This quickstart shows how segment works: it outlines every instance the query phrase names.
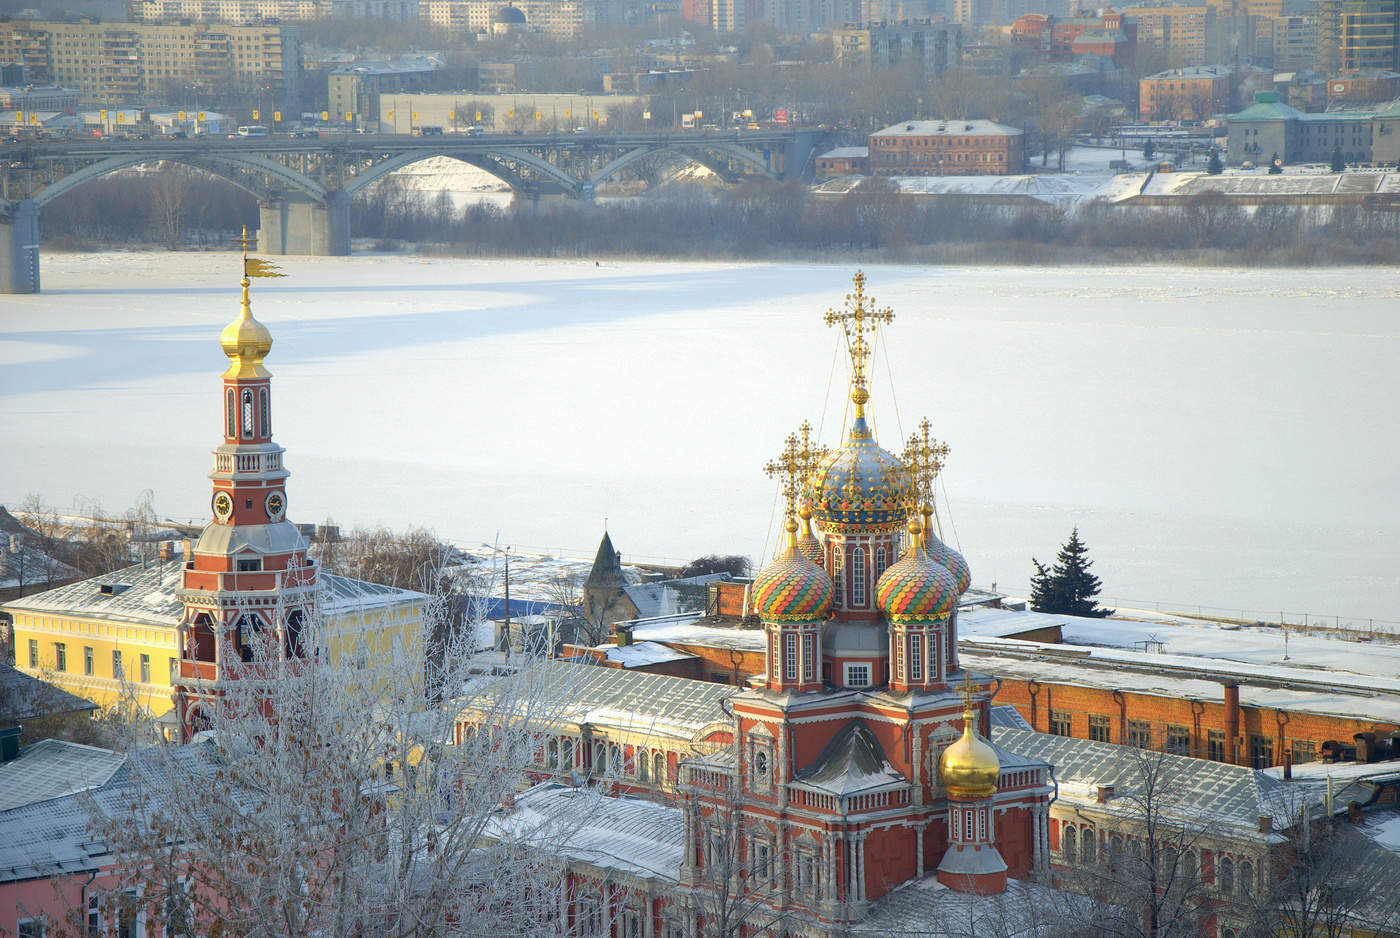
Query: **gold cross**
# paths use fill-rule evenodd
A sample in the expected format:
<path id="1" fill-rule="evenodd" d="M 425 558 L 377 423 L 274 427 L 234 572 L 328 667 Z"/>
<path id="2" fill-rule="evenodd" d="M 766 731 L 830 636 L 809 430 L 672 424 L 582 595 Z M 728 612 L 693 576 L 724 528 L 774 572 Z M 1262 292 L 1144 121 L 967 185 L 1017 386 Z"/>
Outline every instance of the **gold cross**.
<path id="1" fill-rule="evenodd" d="M 246 226 L 245 224 L 242 229 L 242 233 L 241 237 L 233 239 L 232 243 L 236 244 L 241 246 L 246 276 L 246 265 L 248 258 L 248 251 L 249 245 L 256 244 L 256 238 L 249 238 Z"/>
<path id="2" fill-rule="evenodd" d="M 947 444 L 932 437 L 930 421 L 925 417 L 919 425 L 918 431 L 909 437 L 903 455 L 903 460 L 923 501 L 928 504 L 932 504 L 934 493 L 934 484 L 951 450 Z"/>
<path id="3" fill-rule="evenodd" d="M 785 518 L 795 523 L 796 503 L 800 487 L 805 478 L 798 443 L 797 435 L 793 433 L 786 438 L 783 450 L 777 459 L 769 461 L 764 467 L 765 473 L 771 477 L 781 477 L 780 488 L 785 501 Z"/>
<path id="4" fill-rule="evenodd" d="M 819 464 L 830 452 L 829 447 L 816 443 L 812 437 L 812 429 L 809 422 L 804 420 L 797 431 L 800 441 L 796 454 L 801 475 L 801 480 L 804 484 L 815 471 Z"/>
<path id="5" fill-rule="evenodd" d="M 867 363 L 872 350 L 872 343 L 879 324 L 892 322 L 894 315 L 891 308 L 880 310 L 875 309 L 873 298 L 867 296 L 864 291 L 866 277 L 859 269 L 853 277 L 854 291 L 846 295 L 846 309 L 841 312 L 831 309 L 825 313 L 824 320 L 827 325 L 840 324 L 845 335 L 852 365 L 851 383 L 852 389 L 852 399 L 857 405 L 857 416 L 863 416 L 865 403 L 869 398 L 867 383 Z"/>

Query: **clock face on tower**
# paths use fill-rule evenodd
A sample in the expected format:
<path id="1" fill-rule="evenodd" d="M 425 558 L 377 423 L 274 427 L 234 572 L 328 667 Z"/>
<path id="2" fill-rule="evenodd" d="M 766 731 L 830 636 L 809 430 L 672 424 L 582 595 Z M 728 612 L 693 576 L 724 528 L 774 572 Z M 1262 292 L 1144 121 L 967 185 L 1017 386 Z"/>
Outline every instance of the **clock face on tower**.
<path id="1" fill-rule="evenodd" d="M 268 494 L 265 501 L 266 514 L 270 520 L 275 521 L 281 520 L 285 510 L 285 502 L 283 493 L 275 491 Z"/>
<path id="2" fill-rule="evenodd" d="M 222 491 L 215 494 L 213 501 L 213 510 L 216 517 L 219 521 L 224 522 L 230 518 L 233 510 L 233 503 L 231 498 L 227 492 Z"/>

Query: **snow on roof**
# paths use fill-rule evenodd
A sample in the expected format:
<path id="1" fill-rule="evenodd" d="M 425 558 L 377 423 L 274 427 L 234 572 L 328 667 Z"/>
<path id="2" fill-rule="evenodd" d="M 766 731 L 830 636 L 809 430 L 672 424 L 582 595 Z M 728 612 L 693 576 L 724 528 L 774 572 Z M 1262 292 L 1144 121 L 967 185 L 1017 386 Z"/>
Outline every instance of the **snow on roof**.
<path id="1" fill-rule="evenodd" d="M 509 554 L 511 605 L 514 610 L 518 602 L 530 602 L 557 606 L 568 591 L 562 588 L 563 584 L 571 584 L 581 601 L 581 587 L 590 574 L 594 563 L 592 559 L 569 558 L 511 550 Z M 460 550 L 463 560 L 453 571 L 479 578 L 491 597 L 503 597 L 505 551 L 483 543 L 482 547 Z M 642 578 L 641 568 L 622 564 L 621 570 L 627 584 L 638 584 Z"/>
<path id="2" fill-rule="evenodd" d="M 1227 195 L 1280 196 L 1355 193 L 1367 194 L 1387 190 L 1395 184 L 1390 177 L 1400 177 L 1397 173 L 1339 173 L 1295 172 L 1270 175 L 1264 172 L 1211 174 L 1178 172 L 1153 175 L 1142 195 L 1195 195 L 1208 192 L 1217 192 Z"/>
<path id="3" fill-rule="evenodd" d="M 177 594 L 181 583 L 182 558 L 162 563 L 138 564 L 106 574 L 13 600 L 0 606 L 10 612 L 41 612 L 173 628 L 178 624 L 184 608 Z M 321 588 L 320 604 L 323 614 L 332 615 L 423 600 L 426 594 L 321 572 L 318 577 Z"/>
<path id="4" fill-rule="evenodd" d="M 500 837 L 507 834 L 528 840 L 546 838 L 549 849 L 565 857 L 618 873 L 673 883 L 678 881 L 683 852 L 683 812 L 678 808 L 626 796 L 594 796 L 590 791 L 549 783 L 537 786 L 517 797 L 514 809 L 502 819 L 492 821 L 487 836 Z"/>
<path id="5" fill-rule="evenodd" d="M 991 738 L 999 746 L 1026 757 L 1052 764 L 1061 799 L 1097 804 L 1097 788 L 1111 785 L 1119 796 L 1141 785 L 1141 757 L 1161 761 L 1168 774 L 1164 778 L 1171 795 L 1162 810 L 1182 820 L 1202 825 L 1226 825 L 1258 833 L 1260 816 L 1275 816 L 1275 828 L 1282 829 L 1289 823 L 1290 815 L 1285 809 L 1285 784 L 1251 768 L 1162 753 L 1146 752 L 1129 747 L 994 725 Z M 1112 798 L 1102 807 L 1109 811 L 1116 809 Z"/>
<path id="6" fill-rule="evenodd" d="M 820 154 L 818 158 L 836 159 L 837 158 L 864 158 L 868 157 L 868 147 L 864 146 L 847 146 L 835 148 L 825 153 Z"/>
<path id="7" fill-rule="evenodd" d="M 0 725 L 20 723 L 38 716 L 53 714 L 66 714 L 96 710 L 97 704 L 20 671 L 11 665 L 0 663 Z"/>
<path id="8" fill-rule="evenodd" d="M 960 610 L 958 616 L 958 637 L 974 636 L 1013 637 L 1032 631 L 1062 626 L 1070 617 L 1024 610 L 1016 610 L 992 607 L 980 607 Z"/>
<path id="9" fill-rule="evenodd" d="M 729 581 L 733 578 L 727 573 L 715 573 L 675 579 L 630 585 L 623 588 L 626 595 L 636 608 L 638 618 L 647 618 L 684 612 L 703 612 L 707 607 L 708 583 Z"/>
<path id="10" fill-rule="evenodd" d="M 744 651 L 762 652 L 767 648 L 764 630 L 708 624 L 711 620 L 696 617 L 688 621 L 665 621 L 654 624 L 638 624 L 633 629 L 633 639 L 673 644 L 739 649 Z"/>
<path id="11" fill-rule="evenodd" d="M 948 889 L 931 873 L 921 879 L 911 880 L 899 886 L 871 905 L 866 919 L 850 927 L 849 933 L 856 935 L 1023 935 L 1060 934 L 1065 919 L 1063 910 L 1081 907 L 1090 900 L 1027 880 L 1009 879 L 1005 892 L 987 895 L 977 895 Z"/>
<path id="12" fill-rule="evenodd" d="M 906 778 L 885 760 L 882 747 L 869 728 L 861 720 L 853 719 L 833 735 L 814 762 L 796 772 L 796 786 L 841 797 L 908 784 Z"/>
<path id="13" fill-rule="evenodd" d="M 106 783 L 124 760 L 122 755 L 105 749 L 54 739 L 46 739 L 22 749 L 14 760 L 0 763 L 0 812 L 86 790 Z"/>
<path id="14" fill-rule="evenodd" d="M 949 120 L 914 120 L 897 123 L 875 132 L 871 137 L 934 136 L 1019 136 L 1023 132 L 1019 129 L 987 120 L 977 119 Z"/>
<path id="15" fill-rule="evenodd" d="M 599 649 L 604 651 L 604 656 L 608 661 L 619 663 L 625 668 L 634 668 L 667 662 L 693 659 L 695 656 L 678 652 L 664 645 L 649 641 L 642 641 L 619 647 L 612 644 L 598 645 Z"/>
<path id="16" fill-rule="evenodd" d="M 652 673 L 563 661 L 540 662 L 548 686 L 560 688 L 565 700 L 558 715 L 560 719 L 633 733 L 645 733 L 690 740 L 705 726 L 730 720 L 720 703 L 739 692 L 740 687 Z"/>

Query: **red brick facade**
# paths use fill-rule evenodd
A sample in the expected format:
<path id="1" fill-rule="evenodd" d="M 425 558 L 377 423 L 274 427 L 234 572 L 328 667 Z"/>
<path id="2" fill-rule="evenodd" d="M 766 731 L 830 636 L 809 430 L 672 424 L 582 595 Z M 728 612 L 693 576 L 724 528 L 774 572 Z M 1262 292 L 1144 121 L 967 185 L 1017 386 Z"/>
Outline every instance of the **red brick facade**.
<path id="1" fill-rule="evenodd" d="M 1017 174 L 1024 171 L 1024 136 L 1021 131 L 984 121 L 919 121 L 896 125 L 869 136 L 869 172 L 876 176 L 937 176 L 1002 175 Z"/>

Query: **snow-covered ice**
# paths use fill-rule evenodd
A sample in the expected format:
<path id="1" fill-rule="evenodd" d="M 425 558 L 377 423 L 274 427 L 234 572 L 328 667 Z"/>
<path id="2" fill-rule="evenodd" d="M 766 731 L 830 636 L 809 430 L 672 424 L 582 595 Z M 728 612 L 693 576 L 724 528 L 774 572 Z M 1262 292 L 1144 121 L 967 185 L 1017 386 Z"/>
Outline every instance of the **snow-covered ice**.
<path id="1" fill-rule="evenodd" d="M 940 268 L 881 267 L 870 269 L 870 291 L 898 315 L 874 361 L 874 415 L 883 444 L 894 450 L 926 413 L 951 446 L 943 534 L 967 553 L 977 585 L 1025 591 L 1032 554 L 1048 561 L 1075 523 L 1091 548 L 1109 603 L 1142 607 L 1183 604 L 1260 619 L 1281 611 L 1399 620 L 1400 441 L 1391 430 L 1400 330 L 1394 315 L 1400 287 L 1390 269 Z M 834 443 L 842 420 L 844 367 L 820 314 L 845 294 L 854 265 L 475 261 L 372 256 L 279 259 L 289 277 L 255 286 L 255 312 L 272 328 L 276 439 L 288 448 L 290 516 L 299 521 L 432 526 L 443 536 L 472 544 L 489 541 L 561 556 L 592 557 L 605 522 L 629 560 L 772 551 L 778 543 L 773 484 L 760 469 L 803 418 Z M 237 312 L 237 261 L 232 255 L 125 253 L 44 256 L 44 294 L 5 297 L 0 325 L 0 435 L 8 446 L 0 471 L 0 502 L 12 506 L 36 490 L 62 506 L 81 495 L 120 511 L 150 486 L 163 517 L 206 517 L 210 452 L 219 435 L 219 331 Z"/>

